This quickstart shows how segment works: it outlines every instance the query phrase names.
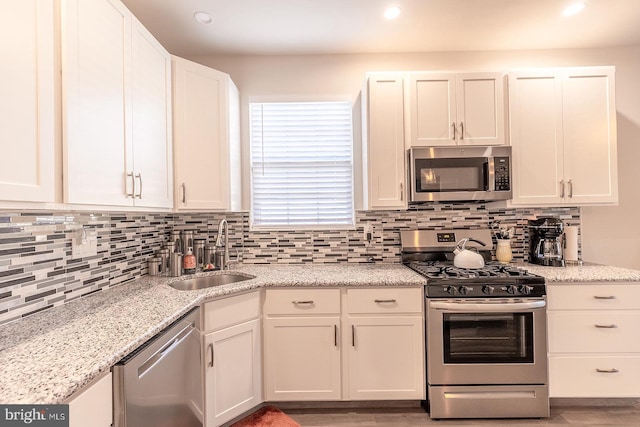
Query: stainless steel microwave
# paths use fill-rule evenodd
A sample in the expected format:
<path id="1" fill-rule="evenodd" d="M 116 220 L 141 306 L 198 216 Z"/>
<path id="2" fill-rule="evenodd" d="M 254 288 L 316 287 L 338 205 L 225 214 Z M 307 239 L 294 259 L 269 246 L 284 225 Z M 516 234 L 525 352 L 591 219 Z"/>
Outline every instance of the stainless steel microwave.
<path id="1" fill-rule="evenodd" d="M 416 147 L 408 150 L 409 179 L 410 187 L 409 202 L 444 201 L 478 201 L 503 200 L 512 198 L 511 173 L 511 146 L 479 146 L 467 147 Z"/>

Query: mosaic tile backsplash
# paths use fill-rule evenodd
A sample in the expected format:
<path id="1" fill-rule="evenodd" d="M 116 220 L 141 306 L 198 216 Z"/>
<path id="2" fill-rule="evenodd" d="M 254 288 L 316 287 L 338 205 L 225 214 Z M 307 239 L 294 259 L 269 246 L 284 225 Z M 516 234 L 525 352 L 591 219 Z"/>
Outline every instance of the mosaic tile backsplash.
<path id="1" fill-rule="evenodd" d="M 182 214 L 148 213 L 10 212 L 0 212 L 0 325 L 48 308 L 133 280 L 147 273 L 146 260 L 168 240 L 172 229 L 195 229 L 198 237 L 206 237 L 211 243 L 215 239 L 219 221 L 225 217 L 229 224 L 230 255 L 233 261 L 251 264 L 377 262 L 396 263 L 400 261 L 399 231 L 410 229 L 475 228 L 486 227 L 493 221 L 499 221 L 504 225 L 516 227 L 516 235 L 512 242 L 514 261 L 526 260 L 528 239 L 527 220 L 545 215 L 558 216 L 568 225 L 580 225 L 580 208 L 491 209 L 482 204 L 429 204 L 402 211 L 368 211 L 356 212 L 356 230 L 255 231 L 249 228 L 249 213 L 198 213 Z M 97 231 L 98 247 L 97 256 L 72 259 L 71 241 L 82 228 L 93 228 Z M 374 236 L 368 245 L 363 239 L 363 228 L 369 222 Z"/>

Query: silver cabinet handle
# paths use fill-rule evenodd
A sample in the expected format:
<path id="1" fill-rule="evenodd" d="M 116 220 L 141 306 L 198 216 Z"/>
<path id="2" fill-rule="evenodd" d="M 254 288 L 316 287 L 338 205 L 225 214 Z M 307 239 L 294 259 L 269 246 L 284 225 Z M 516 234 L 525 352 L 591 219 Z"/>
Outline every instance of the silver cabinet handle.
<path id="1" fill-rule="evenodd" d="M 616 296 L 612 295 L 608 296 L 600 296 L 596 295 L 595 297 L 594 295 L 594 299 L 605 300 L 612 300 L 616 299 Z"/>
<path id="2" fill-rule="evenodd" d="M 457 131 L 455 122 L 452 122 L 452 125 L 451 125 L 453 129 L 453 140 L 456 140 L 456 131 Z"/>
<path id="3" fill-rule="evenodd" d="M 400 184 L 400 201 L 403 201 L 404 197 L 404 186 L 402 182 Z"/>
<path id="4" fill-rule="evenodd" d="M 181 184 L 182 192 L 182 203 L 185 204 L 186 204 L 186 187 L 185 183 L 183 183 Z"/>
<path id="5" fill-rule="evenodd" d="M 135 197 L 135 180 L 133 172 L 126 174 L 126 177 L 131 177 L 132 191 L 131 193 L 128 193 L 126 187 L 126 178 L 125 180 L 125 193 L 126 197 L 136 198 Z"/>
<path id="6" fill-rule="evenodd" d="M 210 361 L 208 365 L 209 367 L 213 367 L 214 365 L 214 352 L 213 343 L 211 343 L 208 345 L 208 349 L 210 354 Z"/>
<path id="7" fill-rule="evenodd" d="M 597 328 L 613 329 L 618 327 L 616 326 L 618 325 L 614 324 L 604 325 L 598 324 L 593 325 Z"/>
<path id="8" fill-rule="evenodd" d="M 614 368 L 610 369 L 598 369 L 597 367 L 596 372 L 601 373 L 619 373 L 619 370 Z"/>
<path id="9" fill-rule="evenodd" d="M 572 181 L 570 178 L 567 183 L 569 187 L 569 190 L 568 197 L 571 198 L 573 197 L 573 186 Z"/>
<path id="10" fill-rule="evenodd" d="M 352 325 L 352 347 L 355 347 L 355 325 Z"/>
<path id="11" fill-rule="evenodd" d="M 460 126 L 461 132 L 460 130 L 461 135 L 460 136 L 460 140 L 464 140 L 464 126 L 463 122 L 460 122 Z"/>
<path id="12" fill-rule="evenodd" d="M 564 180 L 561 180 L 560 183 L 561 189 L 561 193 L 560 197 L 563 198 L 565 197 L 565 187 Z"/>
<path id="13" fill-rule="evenodd" d="M 377 303 L 396 303 L 396 299 L 375 299 L 374 302 Z"/>
<path id="14" fill-rule="evenodd" d="M 334 346 L 337 347 L 338 345 L 338 329 L 337 325 L 334 325 Z"/>
<path id="15" fill-rule="evenodd" d="M 295 305 L 309 305 L 314 304 L 314 302 L 313 300 L 309 300 L 299 301 L 295 300 L 291 302 Z"/>
<path id="16" fill-rule="evenodd" d="M 143 183 L 141 173 L 139 173 L 134 177 L 139 179 L 140 187 L 139 192 L 137 196 L 140 199 L 142 199 L 142 195 Z"/>

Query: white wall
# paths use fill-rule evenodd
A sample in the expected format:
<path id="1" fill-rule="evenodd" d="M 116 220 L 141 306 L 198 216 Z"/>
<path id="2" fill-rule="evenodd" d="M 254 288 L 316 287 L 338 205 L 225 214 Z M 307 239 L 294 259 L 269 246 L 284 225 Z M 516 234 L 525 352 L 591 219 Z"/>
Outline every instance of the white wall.
<path id="1" fill-rule="evenodd" d="M 565 50 L 461 52 L 444 52 L 401 54 L 316 55 L 298 56 L 236 56 L 194 57 L 188 58 L 228 73 L 239 87 L 241 97 L 243 130 L 242 135 L 243 147 L 248 147 L 248 133 L 246 129 L 248 113 L 248 102 L 261 100 L 350 99 L 356 104 L 354 111 L 358 111 L 359 94 L 366 71 L 419 70 L 502 70 L 527 67 L 616 65 L 616 75 L 620 205 L 613 207 L 582 208 L 583 254 L 585 260 L 619 266 L 640 269 L 640 225 L 636 219 L 640 210 L 640 45 L 626 48 Z M 243 182 L 248 182 L 247 156 L 243 155 Z M 359 123 L 354 122 L 355 140 L 359 141 Z M 248 191 L 244 191 L 243 207 L 248 208 Z"/>

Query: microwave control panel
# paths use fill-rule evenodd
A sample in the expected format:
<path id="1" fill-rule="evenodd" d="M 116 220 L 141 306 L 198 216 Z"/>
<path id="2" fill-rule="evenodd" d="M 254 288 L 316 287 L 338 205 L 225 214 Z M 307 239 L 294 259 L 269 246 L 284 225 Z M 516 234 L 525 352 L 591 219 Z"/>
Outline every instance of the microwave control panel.
<path id="1" fill-rule="evenodd" d="M 494 157 L 495 179 L 495 191 L 510 191 L 510 174 L 509 157 Z"/>

